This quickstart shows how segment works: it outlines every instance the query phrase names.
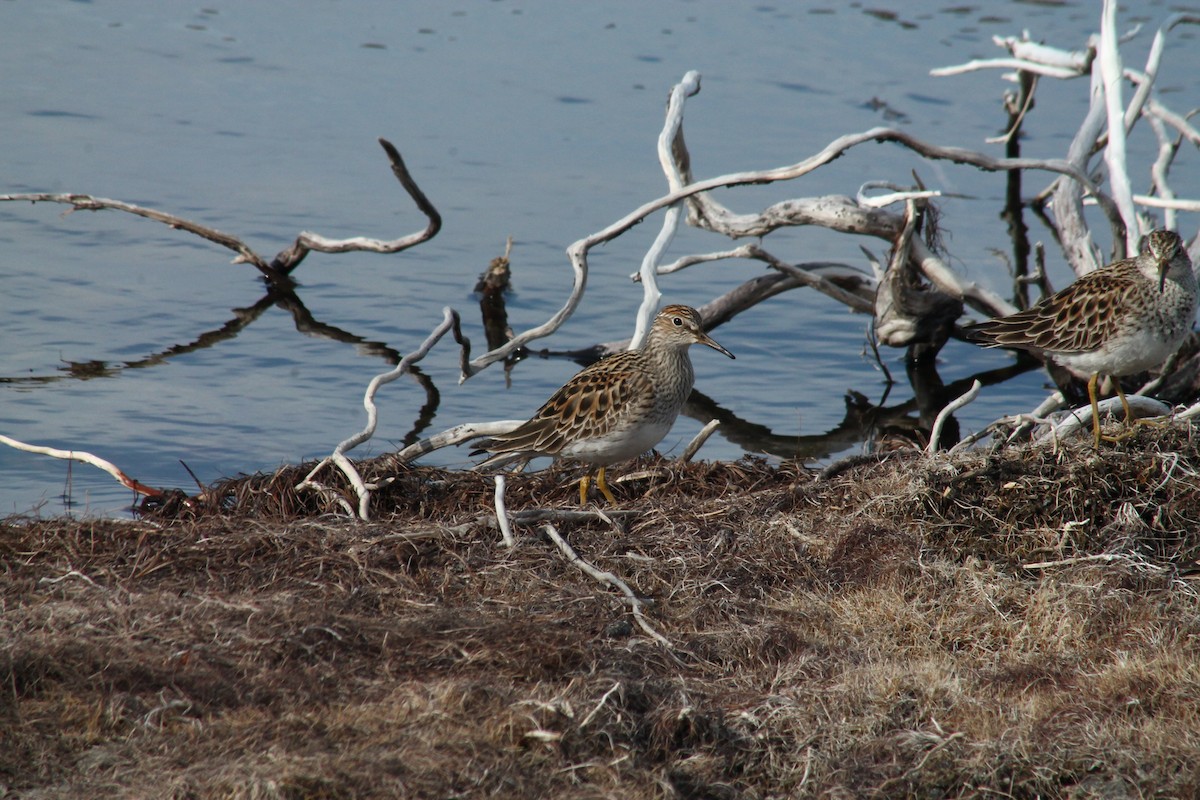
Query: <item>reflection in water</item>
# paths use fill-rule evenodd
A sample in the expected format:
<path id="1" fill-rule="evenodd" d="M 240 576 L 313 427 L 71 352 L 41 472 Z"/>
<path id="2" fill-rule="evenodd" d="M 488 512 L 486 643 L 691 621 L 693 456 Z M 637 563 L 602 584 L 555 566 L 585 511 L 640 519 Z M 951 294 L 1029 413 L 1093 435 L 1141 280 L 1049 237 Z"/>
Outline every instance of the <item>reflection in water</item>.
<path id="1" fill-rule="evenodd" d="M 824 433 L 809 435 L 786 435 L 773 432 L 767 427 L 739 417 L 696 390 L 683 410 L 684 415 L 702 422 L 717 418 L 721 423 L 719 435 L 747 452 L 806 462 L 824 459 L 852 449 L 864 449 L 870 452 L 902 446 L 924 447 L 937 414 L 949 402 L 966 393 L 976 379 L 984 386 L 998 384 L 1041 366 L 1030 359 L 1003 368 L 984 371 L 944 386 L 931 361 L 921 363 L 913 362 L 908 375 L 916 396 L 893 406 L 884 405 L 890 386 L 878 404 L 874 404 L 862 393 L 851 390 L 845 396 L 845 415 L 839 424 Z M 952 416 L 944 423 L 941 442 L 943 447 L 949 447 L 959 440 L 958 427 Z"/>
<path id="2" fill-rule="evenodd" d="M 1008 367 L 985 372 L 945 385 L 937 372 L 934 357 L 907 360 L 907 375 L 914 397 L 892 406 L 884 405 L 889 389 L 878 404 L 872 404 L 864 394 L 851 390 L 845 397 L 845 415 L 839 424 L 824 433 L 809 435 L 778 434 L 766 426 L 736 416 L 699 391 L 694 391 L 682 413 L 703 423 L 717 418 L 723 438 L 752 454 L 762 454 L 804 462 L 823 459 L 856 447 L 872 450 L 894 446 L 899 440 L 922 447 L 938 412 L 951 400 L 966 392 L 976 378 L 986 387 L 1041 366 L 1030 358 Z M 218 327 L 200 334 L 188 343 L 170 346 L 143 358 L 119 363 L 92 360 L 66 363 L 58 376 L 2 377 L 0 382 L 39 384 L 71 379 L 116 378 L 125 370 L 163 365 L 172 358 L 230 341 L 275 306 L 291 314 L 298 333 L 353 345 L 360 354 L 375 356 L 393 366 L 399 363 L 403 355 L 388 343 L 371 340 L 314 318 L 294 288 L 269 285 L 265 294 L 250 306 L 234 309 L 235 316 Z M 427 397 L 401 442 L 401 447 L 415 443 L 433 424 L 442 397 L 433 379 L 414 365 L 409 372 Z M 481 316 L 486 327 L 506 318 L 503 291 L 481 291 Z M 594 361 L 598 347 L 563 352 L 541 351 L 536 354 L 544 358 L 563 358 L 585 364 Z M 943 442 L 948 446 L 958 440 L 957 424 L 949 421 L 943 431 Z M 506 372 L 511 371 L 524 356 L 506 362 Z M 511 330 L 504 329 L 504 340 L 511 336 Z M 489 349 L 499 346 L 489 339 Z"/>
<path id="3" fill-rule="evenodd" d="M 0 377 L 0 383 L 17 384 L 44 384 L 66 379 L 84 380 L 101 377 L 116 377 L 125 370 L 158 366 L 176 357 L 212 347 L 217 344 L 234 338 L 272 307 L 276 306 L 289 312 L 295 321 L 296 330 L 307 335 L 353 344 L 359 353 L 380 357 L 394 366 L 402 358 L 397 350 L 382 342 L 371 341 L 334 326 L 316 320 L 302 302 L 294 289 L 281 286 L 271 286 L 263 297 L 250 306 L 233 309 L 235 316 L 217 328 L 201 333 L 191 342 L 171 346 L 140 359 L 116 363 L 98 360 L 68 361 L 59 370 L 64 374 L 57 376 Z"/>

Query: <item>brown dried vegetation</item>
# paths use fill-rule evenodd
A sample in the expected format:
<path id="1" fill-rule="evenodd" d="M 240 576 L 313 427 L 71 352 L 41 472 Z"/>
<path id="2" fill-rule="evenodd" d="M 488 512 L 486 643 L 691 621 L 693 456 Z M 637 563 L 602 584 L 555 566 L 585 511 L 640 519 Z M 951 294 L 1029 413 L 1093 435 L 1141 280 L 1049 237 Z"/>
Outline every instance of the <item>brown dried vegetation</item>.
<path id="1" fill-rule="evenodd" d="M 130 521 L 12 520 L 0 525 L 3 569 L 0 672 L 0 789 L 31 797 L 804 797 L 1188 797 L 1200 795 L 1200 605 L 1192 580 L 1200 553 L 1200 453 L 1187 426 L 1150 429 L 1097 453 L 1082 442 L 928 457 L 897 454 L 823 477 L 752 460 L 680 467 L 651 459 L 625 469 L 634 478 L 613 484 L 625 512 L 604 520 L 554 522 L 584 559 L 623 578 L 646 602 L 646 618 L 672 645 L 664 648 L 638 629 L 622 596 L 570 564 L 535 523 L 517 523 L 517 547 L 503 548 L 492 517 L 492 483 L 485 476 L 409 468 L 373 500 L 376 522 L 356 524 L 331 515 L 318 496 L 291 491 L 304 467 L 214 486 L 215 507 Z M 510 479 L 509 510 L 573 509 L 575 473 L 557 468 Z M 368 481 L 397 470 L 385 458 L 361 466 Z"/>

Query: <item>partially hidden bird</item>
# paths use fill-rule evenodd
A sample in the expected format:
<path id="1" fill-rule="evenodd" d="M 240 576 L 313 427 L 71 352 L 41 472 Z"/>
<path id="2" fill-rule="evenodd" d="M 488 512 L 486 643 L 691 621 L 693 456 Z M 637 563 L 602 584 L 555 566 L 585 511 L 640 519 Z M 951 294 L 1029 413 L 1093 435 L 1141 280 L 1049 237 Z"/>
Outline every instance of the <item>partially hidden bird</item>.
<path id="1" fill-rule="evenodd" d="M 655 317 L 641 348 L 614 353 L 581 370 L 547 400 L 530 419 L 509 432 L 485 439 L 472 455 L 487 452 L 492 454 L 475 468 L 505 465 L 542 456 L 575 460 L 597 469 L 596 484 L 609 503 L 617 503 L 605 479 L 606 466 L 638 456 L 657 445 L 668 433 L 693 388 L 694 373 L 688 350 L 692 344 L 703 344 L 733 359 L 734 355 L 705 333 L 700 314 L 688 305 L 666 305 Z M 585 505 L 592 476 L 588 471 L 579 483 L 580 504 Z"/>
<path id="2" fill-rule="evenodd" d="M 1018 348 L 1053 360 L 1078 377 L 1087 379 L 1095 447 L 1102 441 L 1098 410 L 1098 382 L 1101 375 L 1112 378 L 1129 424 L 1133 414 L 1118 379 L 1156 367 L 1177 351 L 1192 329 L 1197 305 L 1197 282 L 1185 244 L 1178 233 L 1160 228 L 1145 235 L 1137 256 L 1120 260 L 1087 274 L 1028 309 L 964 328 L 967 339 L 992 347 Z"/>

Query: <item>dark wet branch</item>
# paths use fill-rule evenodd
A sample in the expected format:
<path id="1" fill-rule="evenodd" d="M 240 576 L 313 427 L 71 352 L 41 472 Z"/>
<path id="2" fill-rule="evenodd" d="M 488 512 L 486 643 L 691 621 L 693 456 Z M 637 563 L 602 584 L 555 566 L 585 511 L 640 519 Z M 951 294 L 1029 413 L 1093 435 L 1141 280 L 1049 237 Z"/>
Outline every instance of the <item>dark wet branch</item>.
<path id="1" fill-rule="evenodd" d="M 117 210 L 160 222 L 172 228 L 187 231 L 234 251 L 239 254 L 234 263 L 251 263 L 269 279 L 274 275 L 278 276 L 266 261 L 237 237 L 222 232 L 167 213 L 118 200 L 75 193 L 50 194 L 34 193 L 30 194 L 0 194 L 0 202 L 51 202 L 71 205 L 73 210 Z"/>
<path id="2" fill-rule="evenodd" d="M 424 230 L 395 240 L 386 241 L 361 237 L 339 240 L 327 239 L 312 232 L 302 232 L 294 243 L 269 262 L 237 237 L 171 214 L 118 200 L 76 193 L 42 193 L 0 194 L 0 202 L 51 202 L 71 205 L 73 210 L 117 210 L 154 220 L 201 237 L 237 253 L 234 263 L 251 263 L 272 285 L 288 287 L 293 285 L 289 275 L 310 251 L 333 253 L 364 251 L 383 253 L 396 253 L 432 238 L 440 229 L 442 223 L 440 215 L 413 179 L 396 148 L 382 137 L 379 141 L 387 154 L 394 174 L 420 210 L 430 220 Z"/>
<path id="3" fill-rule="evenodd" d="M 291 247 L 279 253 L 272 263 L 272 267 L 286 275 L 294 270 L 310 251 L 333 253 L 365 251 L 388 254 L 400 252 L 430 239 L 440 231 L 442 220 L 439 213 L 412 177 L 399 152 L 387 139 L 379 138 L 379 142 L 388 156 L 393 173 L 419 209 L 428 219 L 428 223 L 422 231 L 389 241 L 359 237 L 335 240 L 329 239 L 312 232 L 302 232 Z"/>

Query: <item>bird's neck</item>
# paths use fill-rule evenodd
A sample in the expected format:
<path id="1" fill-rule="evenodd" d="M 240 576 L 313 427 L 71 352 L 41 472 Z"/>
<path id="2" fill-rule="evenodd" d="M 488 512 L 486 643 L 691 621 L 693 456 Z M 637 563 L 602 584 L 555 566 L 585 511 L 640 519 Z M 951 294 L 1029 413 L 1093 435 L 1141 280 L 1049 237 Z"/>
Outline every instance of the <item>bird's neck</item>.
<path id="1" fill-rule="evenodd" d="M 693 376 L 692 364 L 689 355 L 690 343 L 680 344 L 655 339 L 649 336 L 646 345 L 643 349 L 644 356 L 660 368 L 661 374 L 670 375 L 679 374 L 690 382 Z"/>

